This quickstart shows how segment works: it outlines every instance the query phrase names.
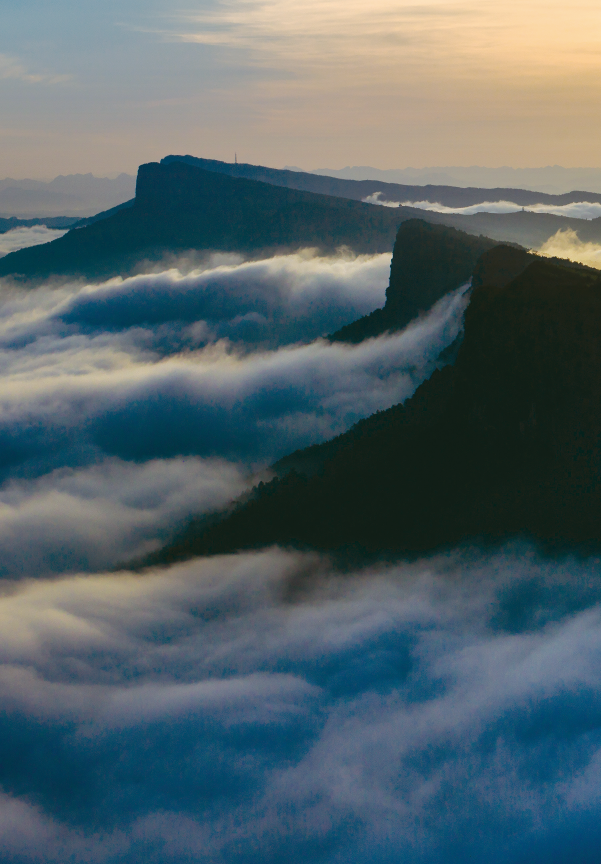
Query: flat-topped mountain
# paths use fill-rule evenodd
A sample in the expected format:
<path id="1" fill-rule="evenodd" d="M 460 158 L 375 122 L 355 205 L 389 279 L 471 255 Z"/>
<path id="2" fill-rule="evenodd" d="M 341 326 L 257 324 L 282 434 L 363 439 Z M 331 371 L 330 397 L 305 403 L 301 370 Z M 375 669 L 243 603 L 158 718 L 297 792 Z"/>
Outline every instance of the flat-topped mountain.
<path id="1" fill-rule="evenodd" d="M 159 163 L 140 166 L 135 199 L 85 221 L 58 241 L 8 254 L 0 264 L 0 276 L 12 275 L 27 278 L 44 278 L 55 275 L 81 276 L 92 279 L 140 271 L 165 257 L 195 251 L 239 252 L 252 257 L 313 247 L 327 253 L 345 245 L 359 254 L 391 251 L 399 224 L 411 217 L 433 224 L 451 226 L 476 236 L 483 234 L 495 240 L 537 246 L 562 228 L 573 228 L 583 240 L 601 239 L 601 219 L 589 221 L 535 213 L 458 215 L 435 213 L 408 207 L 393 208 L 379 207 L 346 197 L 334 197 L 281 184 L 276 169 L 259 169 L 268 181 L 238 177 L 171 157 Z M 282 172 L 342 183 L 356 183 L 294 172 Z M 256 166 L 228 166 L 235 169 Z"/>
<path id="2" fill-rule="evenodd" d="M 205 250 L 233 251 L 251 254 L 315 247 L 327 253 L 345 245 L 360 253 L 386 252 L 392 248 L 399 223 L 420 212 L 409 209 L 392 210 L 355 201 L 278 187 L 253 180 L 230 177 L 176 161 L 169 164 L 150 163 L 139 168 L 135 202 L 101 220 L 77 229 L 51 243 L 13 253 L 0 261 L 0 275 L 19 275 L 27 277 L 43 277 L 55 274 L 71 274 L 95 277 L 130 271 L 143 259 L 158 260 L 165 253 Z"/>
<path id="3" fill-rule="evenodd" d="M 464 541 L 502 539 L 514 535 L 532 536 L 550 544 L 577 543 L 599 544 L 601 519 L 601 277 L 598 272 L 527 257 L 519 250 L 507 248 L 486 252 L 489 259 L 480 269 L 482 281 L 474 290 L 466 314 L 464 339 L 455 364 L 436 371 L 407 402 L 367 419 L 337 439 L 285 458 L 276 467 L 282 476 L 257 488 L 252 497 L 219 521 L 194 523 L 150 562 L 170 561 L 196 554 L 209 554 L 274 544 L 358 552 L 362 554 L 417 553 Z"/>

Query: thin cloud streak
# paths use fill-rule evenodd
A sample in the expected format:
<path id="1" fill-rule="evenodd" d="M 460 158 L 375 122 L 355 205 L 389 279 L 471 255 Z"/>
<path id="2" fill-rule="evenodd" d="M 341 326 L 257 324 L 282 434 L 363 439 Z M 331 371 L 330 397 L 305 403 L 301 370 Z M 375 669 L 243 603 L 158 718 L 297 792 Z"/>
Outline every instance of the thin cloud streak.
<path id="1" fill-rule="evenodd" d="M 486 78 L 504 73 L 511 81 L 514 77 L 511 61 L 521 56 L 520 74 L 538 78 L 555 70 L 545 53 L 552 45 L 561 50 L 563 60 L 575 68 L 590 70 L 599 67 L 595 55 L 598 41 L 584 27 L 600 21 L 599 8 L 589 0 L 581 7 L 579 21 L 561 4 L 555 1 L 551 7 L 539 0 L 524 10 L 523 4 L 509 3 L 502 8 L 488 4 L 447 2 L 401 3 L 379 0 L 368 8 L 359 0 L 344 4 L 338 0 L 312 0 L 301 8 L 295 0 L 221 2 L 215 9 L 181 17 L 188 27 L 176 36 L 183 41 L 249 50 L 259 64 L 278 64 L 284 69 L 302 71 L 344 68 L 345 72 L 354 64 L 364 82 L 386 70 L 419 67 L 421 76 L 431 77 L 444 66 L 451 77 L 479 72 Z M 536 32 L 524 25 L 524 16 L 539 18 Z M 429 76 L 425 67 L 432 66 Z"/>
<path id="2" fill-rule="evenodd" d="M 19 60 L 6 54 L 0 53 L 0 79 L 7 80 L 15 80 L 30 84 L 54 85 L 66 83 L 70 81 L 72 76 L 63 74 L 43 73 L 33 73 Z"/>
<path id="3" fill-rule="evenodd" d="M 383 200 L 381 191 L 361 199 L 366 203 L 374 204 L 392 208 L 404 206 L 442 213 L 449 214 L 472 215 L 483 212 L 490 213 L 511 213 L 523 210 L 536 213 L 545 213 L 572 218 L 589 220 L 601 217 L 601 203 L 584 201 L 570 203 L 563 205 L 553 205 L 542 203 L 524 206 L 516 204 L 510 201 L 484 201 L 478 204 L 461 207 L 452 207 L 428 200 L 412 201 L 408 200 L 402 201 Z"/>

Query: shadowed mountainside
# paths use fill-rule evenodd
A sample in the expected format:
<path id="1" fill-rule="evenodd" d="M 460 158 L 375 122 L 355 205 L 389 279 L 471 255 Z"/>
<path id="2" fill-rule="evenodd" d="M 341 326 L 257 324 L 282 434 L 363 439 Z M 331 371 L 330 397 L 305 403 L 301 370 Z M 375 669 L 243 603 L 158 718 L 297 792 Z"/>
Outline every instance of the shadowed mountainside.
<path id="1" fill-rule="evenodd" d="M 472 234 L 483 234 L 504 243 L 514 243 L 536 249 L 542 245 L 559 231 L 573 230 L 581 241 L 601 243 L 601 217 L 590 220 L 571 218 L 552 214 L 521 211 L 513 213 L 478 213 L 473 215 L 441 214 L 428 214 L 428 221 L 433 221 L 455 227 Z"/>
<path id="2" fill-rule="evenodd" d="M 597 272 L 538 259 L 527 263 L 523 251 L 492 250 L 480 269 L 481 284 L 474 290 L 466 314 L 464 339 L 455 365 L 436 371 L 407 402 L 368 418 L 337 439 L 285 458 L 275 467 L 283 476 L 259 487 L 222 520 L 192 522 L 173 543 L 145 563 L 162 563 L 196 555 L 278 544 L 376 555 L 390 553 L 413 554 L 473 539 L 496 541 L 514 535 L 528 535 L 550 544 L 598 544 L 601 527 L 601 494 L 598 481 L 601 469 L 601 277 Z"/>
<path id="3" fill-rule="evenodd" d="M 484 237 L 475 237 L 452 228 L 430 224 L 422 220 L 412 219 L 401 224 L 394 245 L 389 287 L 387 289 L 385 306 L 340 329 L 329 337 L 331 341 L 357 343 L 385 332 L 403 329 L 412 319 L 431 308 L 435 302 L 470 279 L 477 261 L 482 254 L 496 245 L 494 241 Z"/>
<path id="4" fill-rule="evenodd" d="M 400 330 L 421 313 L 427 311 L 443 296 L 471 279 L 473 287 L 485 284 L 505 284 L 525 269 L 529 264 L 538 259 L 537 255 L 518 246 L 500 245 L 485 237 L 476 237 L 446 226 L 432 225 L 421 220 L 411 219 L 400 225 L 394 247 L 389 286 L 387 290 L 385 306 L 347 325 L 329 337 L 330 341 L 342 341 L 355 344 L 388 331 Z M 556 258 L 547 258 L 561 266 L 583 270 L 583 265 Z"/>
<path id="5" fill-rule="evenodd" d="M 277 169 L 243 163 L 232 163 L 190 156 L 170 155 L 161 160 L 161 165 L 180 161 L 211 171 L 231 176 L 257 180 L 279 186 L 357 200 L 361 200 L 380 192 L 384 201 L 424 201 L 437 202 L 450 207 L 464 207 L 488 201 L 506 200 L 522 206 L 544 203 L 551 205 L 562 205 L 579 201 L 601 202 L 601 193 L 576 191 L 560 194 L 549 194 L 521 188 L 491 188 L 463 187 L 448 185 L 412 185 L 376 180 L 353 180 L 328 175 L 283 169 Z"/>
<path id="6" fill-rule="evenodd" d="M 399 223 L 420 212 L 409 209 L 392 210 L 358 202 L 279 187 L 252 180 L 233 178 L 179 162 L 169 164 L 152 163 L 140 166 L 135 202 L 102 219 L 72 231 L 52 243 L 12 253 L 0 261 L 0 275 L 18 275 L 26 277 L 44 277 L 55 274 L 69 274 L 96 277 L 132 271 L 142 259 L 159 260 L 165 252 L 185 252 L 189 250 L 214 250 L 256 254 L 313 247 L 328 253 L 344 245 L 359 253 L 388 252 L 392 247 Z"/>
<path id="7" fill-rule="evenodd" d="M 443 204 L 450 207 L 465 207 L 489 201 L 507 200 L 524 207 L 538 203 L 556 206 L 582 201 L 601 202 L 601 194 L 579 191 L 555 195 L 514 188 L 467 188 L 437 185 L 405 185 L 373 180 L 350 180 L 289 170 L 282 170 L 244 164 L 234 164 L 185 156 L 169 156 L 162 160 L 166 165 L 178 160 L 197 165 L 207 170 L 230 175 L 247 177 L 280 186 L 305 190 L 357 200 L 362 200 L 379 192 L 381 201 L 417 202 L 426 200 Z M 446 225 L 476 235 L 483 235 L 504 243 L 513 243 L 537 249 L 558 231 L 574 230 L 583 242 L 601 242 L 601 217 L 589 220 L 536 212 L 522 211 L 507 213 L 446 214 L 422 210 L 415 213 L 427 222 Z"/>

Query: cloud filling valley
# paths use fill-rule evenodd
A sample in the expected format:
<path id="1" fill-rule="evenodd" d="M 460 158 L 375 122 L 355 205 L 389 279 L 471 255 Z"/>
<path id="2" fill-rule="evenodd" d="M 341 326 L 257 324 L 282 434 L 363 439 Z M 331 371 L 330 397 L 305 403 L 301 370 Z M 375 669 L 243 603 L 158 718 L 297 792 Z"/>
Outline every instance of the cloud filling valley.
<path id="1" fill-rule="evenodd" d="M 486 553 L 469 549 L 342 574 L 327 558 L 277 549 L 189 561 L 168 569 L 133 572 L 115 567 L 161 546 L 190 515 L 219 509 L 241 493 L 279 456 L 342 431 L 358 419 L 405 399 L 435 367 L 440 353 L 460 332 L 469 286 L 460 286 L 405 330 L 353 346 L 329 342 L 322 336 L 383 304 L 391 256 L 317 258 L 310 253 L 255 262 L 216 261 L 186 274 L 174 270 L 94 285 L 78 283 L 27 288 L 5 281 L 0 296 L 0 856 L 6 864 L 84 862 L 88 864 L 185 864 L 200 860 L 213 864 L 344 864 L 439 864 L 595 861 L 599 844 L 601 737 L 601 571 L 599 561 L 543 560 L 525 543 Z"/>
<path id="2" fill-rule="evenodd" d="M 490 557 L 466 552 L 341 576 L 319 557 L 277 551 L 199 560 L 142 575 L 119 573 L 8 585 L 0 601 L 1 784 L 0 821 L 4 861 L 111 862 L 280 862 L 455 862 L 594 861 L 599 842 L 601 575 L 598 562 L 541 562 L 529 547 L 510 547 Z"/>

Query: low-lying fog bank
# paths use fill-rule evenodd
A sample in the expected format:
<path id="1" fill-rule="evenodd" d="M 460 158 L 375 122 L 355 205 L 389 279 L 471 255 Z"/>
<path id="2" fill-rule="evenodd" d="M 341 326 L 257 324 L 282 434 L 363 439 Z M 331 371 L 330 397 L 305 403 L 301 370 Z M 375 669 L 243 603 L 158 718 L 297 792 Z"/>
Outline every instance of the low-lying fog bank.
<path id="1" fill-rule="evenodd" d="M 0 821 L 4 861 L 177 862 L 322 862 L 329 864 L 380 862 L 593 862 L 598 852 L 601 660 L 600 563 L 545 563 L 526 547 L 512 547 L 488 557 L 466 552 L 342 576 L 331 573 L 327 560 L 277 551 L 196 561 L 141 576 L 124 573 L 9 585 L 0 600 L 1 782 Z"/>
<path id="2" fill-rule="evenodd" d="M 571 230 L 559 231 L 537 250 L 539 254 L 549 257 L 565 258 L 601 270 L 601 245 L 593 242 L 585 242 L 581 241 L 575 231 Z"/>
<path id="3" fill-rule="evenodd" d="M 50 229 L 43 225 L 39 225 L 31 227 L 18 227 L 10 230 L 4 233 L 0 234 L 0 258 L 17 250 L 50 242 L 62 236 L 67 232 L 63 230 Z"/>

